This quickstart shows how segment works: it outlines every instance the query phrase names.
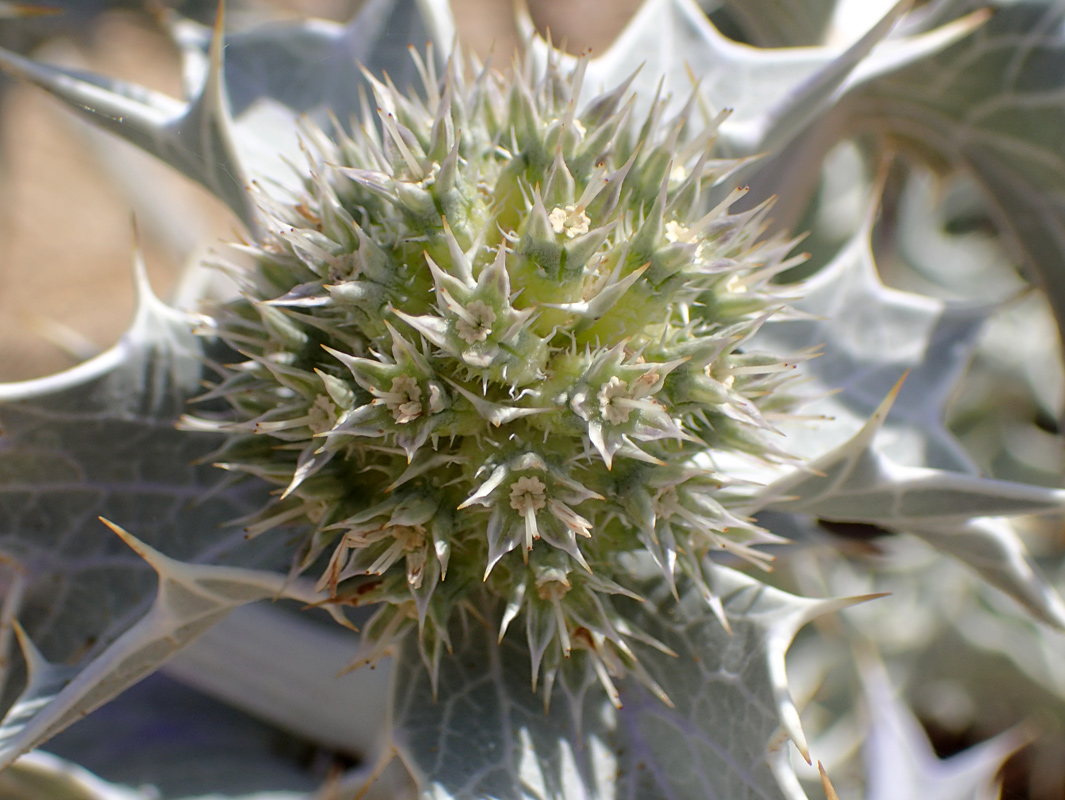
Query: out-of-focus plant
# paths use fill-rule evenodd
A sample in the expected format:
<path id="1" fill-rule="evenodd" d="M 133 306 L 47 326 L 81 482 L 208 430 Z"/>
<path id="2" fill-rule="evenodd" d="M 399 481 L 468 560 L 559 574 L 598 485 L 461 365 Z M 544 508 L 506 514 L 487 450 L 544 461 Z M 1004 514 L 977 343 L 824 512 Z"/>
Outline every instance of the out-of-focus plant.
<path id="1" fill-rule="evenodd" d="M 1061 510 L 1061 359 L 1051 310 L 1062 321 L 1065 4 L 904 3 L 647 0 L 606 53 L 574 59 L 539 37 L 526 14 L 524 61 L 502 73 L 454 50 L 455 23 L 444 0 L 371 0 L 347 26 L 313 21 L 225 34 L 171 15 L 166 22 L 185 59 L 186 100 L 0 52 L 0 65 L 204 185 L 231 207 L 247 234 L 214 264 L 235 286 L 205 279 L 195 311 L 177 311 L 154 298 L 138 266 L 139 311 L 126 336 L 107 353 L 48 379 L 0 385 L 0 514 L 6 714 L 0 728 L 3 791 L 14 797 L 342 797 L 359 792 L 444 798 L 609 798 L 996 797 L 1001 764 L 1025 744 L 1022 783 L 1031 797 L 1058 797 L 1065 737 L 1060 541 L 1052 520 Z M 937 758 L 915 712 L 941 745 L 953 738 L 962 752 Z M 36 750 L 40 746 L 91 769 L 110 784 Z"/>

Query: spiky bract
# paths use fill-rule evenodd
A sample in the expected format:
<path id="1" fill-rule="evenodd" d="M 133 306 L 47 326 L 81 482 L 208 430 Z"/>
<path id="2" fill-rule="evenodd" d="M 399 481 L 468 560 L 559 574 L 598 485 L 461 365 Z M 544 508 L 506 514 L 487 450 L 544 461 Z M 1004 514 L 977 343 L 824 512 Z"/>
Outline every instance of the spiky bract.
<path id="1" fill-rule="evenodd" d="M 378 107 L 352 135 L 307 130 L 309 168 L 303 193 L 289 205 L 263 199 L 269 233 L 251 248 L 257 269 L 242 277 L 244 298 L 218 310 L 216 332 L 248 360 L 229 369 L 213 394 L 227 398 L 236 416 L 187 423 L 222 429 L 231 435 L 219 461 L 285 487 L 276 501 L 248 526 L 253 533 L 287 521 L 310 526 L 297 569 L 327 560 L 320 582 L 341 603 L 385 602 L 367 629 L 372 656 L 416 625 L 424 659 L 435 674 L 453 609 L 474 593 L 498 598 L 500 637 L 515 618 L 522 618 L 532 655 L 532 675 L 550 685 L 566 655 L 579 648 L 611 692 L 610 675 L 631 669 L 652 685 L 626 640 L 648 638 L 628 626 L 611 601 L 625 589 L 634 556 L 649 554 L 670 584 L 683 573 L 720 609 L 702 577 L 701 561 L 711 548 L 758 560 L 752 546 L 771 537 L 734 512 L 731 482 L 713 468 L 716 452 L 774 456 L 764 412 L 785 403 L 773 392 L 788 365 L 743 348 L 746 340 L 780 303 L 767 281 L 787 265 L 788 241 L 761 242 L 764 209 L 729 214 L 737 189 L 709 208 L 708 196 L 735 165 L 711 158 L 716 124 L 695 95 L 678 116 L 663 122 L 665 102 L 657 99 L 639 119 L 624 85 L 576 110 L 584 63 L 573 74 L 516 67 L 514 77 L 475 67 L 472 81 L 454 58 L 443 81 L 418 58 L 423 97 L 409 97 L 371 78 Z"/>

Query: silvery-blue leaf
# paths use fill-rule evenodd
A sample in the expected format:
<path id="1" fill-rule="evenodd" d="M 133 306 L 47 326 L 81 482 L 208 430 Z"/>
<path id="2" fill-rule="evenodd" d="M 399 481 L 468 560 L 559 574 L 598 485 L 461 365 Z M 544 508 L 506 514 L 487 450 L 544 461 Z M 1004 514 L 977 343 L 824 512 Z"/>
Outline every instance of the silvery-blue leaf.
<path id="1" fill-rule="evenodd" d="M 143 621 L 154 584 L 151 568 L 97 519 L 103 515 L 136 531 L 150 546 L 182 559 L 238 564 L 248 567 L 279 565 L 276 541 L 246 542 L 242 532 L 225 524 L 255 507 L 258 490 L 227 486 L 224 473 L 200 461 L 218 445 L 216 438 L 176 431 L 174 424 L 188 398 L 200 392 L 205 368 L 201 348 L 186 316 L 168 309 L 151 295 L 142 271 L 138 270 L 139 305 L 133 326 L 114 348 L 68 372 L 29 382 L 0 385 L 0 546 L 18 588 L 5 603 L 5 627 L 16 618 L 26 632 L 22 642 L 37 653 L 38 667 L 32 694 L 40 701 L 59 692 L 93 668 L 101 669 L 101 655 Z M 3 728 L 3 737 L 22 743 L 5 751 L 11 757 L 29 746 L 18 731 L 58 711 L 39 704 L 11 711 Z M 161 650 L 142 663 L 153 667 L 165 656 Z M 16 674 L 7 675 L 10 690 L 17 689 Z"/>
<path id="2" fill-rule="evenodd" d="M 162 673 L 253 716 L 304 738 L 308 742 L 370 762 L 377 757 L 383 745 L 391 662 L 385 659 L 373 668 L 348 669 L 359 643 L 358 634 L 329 620 L 321 620 L 300 609 L 290 609 L 269 600 L 238 608 L 207 630 L 162 667 Z"/>
<path id="3" fill-rule="evenodd" d="M 139 282 L 139 309 L 133 326 L 114 348 L 70 371 L 39 380 L 0 385 L 0 548 L 25 576 L 27 587 L 18 617 L 47 657 L 64 662 L 118 634 L 132 620 L 129 616 L 150 595 L 155 582 L 150 569 L 96 519 L 102 515 L 135 532 L 145 542 L 182 560 L 246 558 L 249 567 L 277 557 L 257 543 L 249 548 L 240 529 L 224 527 L 227 522 L 252 510 L 258 499 L 256 492 L 242 487 L 227 488 L 224 474 L 210 465 L 197 463 L 220 444 L 215 437 L 176 431 L 174 425 L 189 398 L 201 392 L 205 371 L 200 341 L 190 331 L 190 320 L 152 297 L 143 278 Z"/>
<path id="4" fill-rule="evenodd" d="M 212 36 L 191 23 L 175 23 L 176 36 L 185 54 L 185 86 L 189 99 L 178 100 L 130 83 L 39 64 L 6 51 L 0 51 L 0 66 L 52 93 L 80 114 L 165 161 L 221 198 L 252 231 L 256 226 L 256 211 L 247 189 L 250 180 L 292 186 L 298 185 L 297 177 L 285 163 L 301 162 L 296 120 L 300 114 L 313 112 L 325 123 L 329 110 L 342 122 L 358 109 L 358 88 L 364 84 L 357 62 L 361 57 L 370 70 L 391 69 L 397 83 L 413 70 L 406 46 L 437 40 L 438 52 L 445 53 L 453 36 L 453 23 L 444 0 L 374 0 L 346 26 L 316 21 L 237 34 L 223 42 L 221 14 Z"/>
<path id="5" fill-rule="evenodd" d="M 874 447 L 874 441 L 896 397 L 898 385 L 853 439 L 769 485 L 754 498 L 754 510 L 799 513 L 835 522 L 857 522 L 912 533 L 976 570 L 991 584 L 1007 592 L 1043 621 L 1065 630 L 1065 603 L 1034 567 L 1018 536 L 1005 521 L 988 518 L 1059 512 L 1065 505 L 1065 490 L 1055 490 L 982 478 L 969 473 L 898 465 Z"/>
<path id="6" fill-rule="evenodd" d="M 646 0 L 609 49 L 589 62 L 585 84 L 592 92 L 615 86 L 630 76 L 637 65 L 643 65 L 632 87 L 647 105 L 662 82 L 663 96 L 671 96 L 675 109 L 687 99 L 694 78 L 716 110 L 731 108 L 735 113 L 721 125 L 721 147 L 728 155 L 750 155 L 775 150 L 797 134 L 826 107 L 857 66 L 888 33 L 905 9 L 905 3 L 898 3 L 851 47 L 787 48 L 760 50 L 734 43 L 715 29 L 693 0 Z M 891 47 L 884 63 L 914 59 L 968 32 L 961 26 L 916 41 Z M 546 61 L 547 44 L 536 36 L 530 20 L 520 19 L 534 56 Z M 862 75 L 876 73 L 881 67 L 876 57 L 862 66 Z"/>
<path id="7" fill-rule="evenodd" d="M 219 14 L 219 34 L 215 37 L 210 69 L 198 94 L 186 103 L 140 86 L 87 73 L 40 64 L 7 51 L 0 50 L 0 66 L 22 79 L 41 86 L 86 118 L 157 157 L 204 186 L 228 205 L 249 228 L 255 228 L 255 211 L 247 189 L 249 177 L 234 139 L 222 75 L 223 65 L 222 18 Z"/>
<path id="8" fill-rule="evenodd" d="M 986 220 L 987 204 L 979 194 L 977 185 L 968 176 L 954 176 L 948 180 L 939 178 L 929 171 L 915 168 L 906 177 L 895 207 L 890 246 L 902 262 L 893 269 L 895 279 L 922 293 L 977 302 L 997 303 L 1024 290 L 1027 284 L 1017 273 L 1000 243 L 981 223 Z"/>
<path id="9" fill-rule="evenodd" d="M 868 771 L 866 794 L 867 800 L 908 800 L 925 797 L 946 800 L 998 800 L 1002 786 L 997 777 L 1006 759 L 1027 741 L 1028 736 L 1020 730 L 1013 729 L 945 759 L 939 759 L 919 722 L 891 688 L 880 669 L 866 668 L 865 673 L 867 708 L 871 718 L 871 727 L 863 749 Z"/>
<path id="10" fill-rule="evenodd" d="M 1065 236 L 1065 152 L 1061 142 L 1062 109 L 1059 95 L 1065 83 L 1061 66 L 1065 59 L 1065 7 L 1056 2 L 1015 2 L 998 9 L 991 20 L 973 36 L 932 57 L 868 84 L 842 105 L 841 111 L 849 123 L 899 139 L 940 161 L 970 173 L 983 188 L 997 220 L 1009 236 L 1009 243 L 1045 288 L 1060 325 L 1065 316 L 1065 273 L 1060 268 Z"/>
<path id="11" fill-rule="evenodd" d="M 125 694 L 49 742 L 47 751 L 73 760 L 109 782 L 132 787 L 145 786 L 161 800 L 176 800 L 215 794 L 235 799 L 268 792 L 303 799 L 324 783 L 327 755 L 323 753 L 322 774 L 315 774 L 306 757 L 310 745 L 198 693 L 158 673 L 129 689 Z"/>
<path id="12" fill-rule="evenodd" d="M 477 799 L 574 798 L 601 800 L 719 797 L 800 800 L 805 797 L 787 763 L 786 729 L 805 752 L 805 743 L 784 673 L 784 655 L 795 632 L 809 620 L 865 598 L 810 600 L 788 595 L 726 568 L 710 567 L 711 588 L 720 595 L 733 632 L 728 633 L 696 592 L 686 593 L 678 604 L 663 584 L 653 588 L 646 603 L 629 606 L 632 621 L 678 654 L 674 657 L 640 644 L 633 649 L 676 706 L 672 709 L 631 677 L 618 683 L 622 709 L 613 708 L 592 677 L 591 684 L 559 680 L 546 713 L 542 696 L 529 690 L 529 650 L 514 636 L 497 643 L 495 633 L 471 616 L 452 632 L 456 655 L 441 662 L 437 701 L 413 642 L 404 648 L 397 666 L 393 739 L 427 798 Z"/>
<path id="13" fill-rule="evenodd" d="M 784 447 L 794 453 L 813 458 L 855 434 L 900 379 L 905 376 L 896 404 L 877 439 L 878 450 L 901 463 L 972 472 L 972 463 L 943 422 L 946 402 L 964 371 L 989 310 L 985 305 L 957 304 L 885 287 L 879 279 L 869 243 L 868 222 L 834 260 L 805 284 L 793 307 L 807 315 L 800 319 L 775 321 L 763 327 L 754 341 L 760 347 L 773 352 L 800 352 L 806 348 L 819 348 L 821 355 L 804 363 L 805 374 L 813 379 L 805 391 L 816 398 L 800 410 L 814 419 L 814 423 L 787 425 Z"/>
<path id="14" fill-rule="evenodd" d="M 899 465 L 874 447 L 873 443 L 897 395 L 892 391 L 859 432 L 844 444 L 798 468 L 758 493 L 754 508 L 805 513 L 834 521 L 856 521 L 902 529 L 929 527 L 960 526 L 980 517 L 1001 517 L 1056 512 L 1065 507 L 1065 491 L 982 478 L 968 473 Z"/>
<path id="15" fill-rule="evenodd" d="M 223 566 L 189 564 L 176 561 L 145 545 L 117 526 L 109 524 L 113 531 L 157 572 L 158 584 L 154 601 L 141 618 L 108 645 L 75 665 L 55 663 L 46 659 L 17 622 L 16 630 L 27 669 L 26 685 L 0 723 L 0 769 L 79 720 L 161 666 L 170 657 L 234 609 L 248 603 L 269 598 L 289 597 L 311 604 L 322 599 L 301 583 L 291 581 L 283 574 Z"/>
<path id="16" fill-rule="evenodd" d="M 306 114 L 324 130 L 330 129 L 332 117 L 344 125 L 360 112 L 360 92 L 370 92 L 359 66 L 376 76 L 387 74 L 401 91 L 417 83 L 418 77 L 407 47 L 433 43 L 438 58 L 445 58 L 456 32 L 447 0 L 371 0 L 346 24 L 320 20 L 268 24 L 227 36 L 223 78 L 238 145 L 250 177 L 275 181 L 287 186 L 299 185 L 289 163 L 303 164 L 298 135 L 298 118 Z M 171 15 L 170 32 L 182 51 L 186 95 L 194 98 L 202 92 L 211 71 L 211 30 Z"/>

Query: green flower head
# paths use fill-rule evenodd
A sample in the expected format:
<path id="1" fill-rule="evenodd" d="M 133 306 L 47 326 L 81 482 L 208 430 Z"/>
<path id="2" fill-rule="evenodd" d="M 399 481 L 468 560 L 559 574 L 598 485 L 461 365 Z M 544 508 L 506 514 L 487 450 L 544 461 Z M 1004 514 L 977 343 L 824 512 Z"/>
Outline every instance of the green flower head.
<path id="1" fill-rule="evenodd" d="M 418 56 L 421 96 L 409 97 L 371 77 L 377 113 L 367 108 L 353 134 L 305 130 L 309 168 L 302 191 L 285 203 L 263 198 L 268 233 L 250 249 L 257 266 L 242 277 L 244 298 L 217 309 L 215 332 L 247 359 L 226 369 L 217 390 L 233 407 L 225 417 L 186 424 L 223 430 L 231 436 L 219 457 L 224 466 L 263 477 L 281 487 L 274 503 L 248 524 L 250 534 L 295 521 L 310 530 L 294 564 L 297 571 L 320 570 L 320 584 L 339 604 L 381 603 L 366 632 L 368 661 L 416 627 L 424 660 L 433 673 L 448 643 L 447 623 L 458 606 L 497 608 L 499 637 L 519 619 L 532 652 L 532 682 L 551 685 L 560 666 L 577 650 L 616 699 L 611 678 L 630 670 L 658 690 L 629 648 L 630 639 L 650 640 L 614 610 L 617 596 L 635 597 L 633 571 L 651 561 L 670 583 L 686 574 L 720 612 L 699 565 L 715 548 L 757 562 L 766 560 L 752 546 L 774 540 L 735 509 L 743 495 L 716 466 L 723 453 L 776 459 L 770 418 L 789 404 L 777 389 L 792 366 L 744 347 L 766 317 L 783 306 L 768 281 L 791 264 L 788 240 L 763 239 L 765 207 L 730 214 L 743 189 L 723 190 L 736 163 L 712 157 L 716 126 L 725 116 L 708 113 L 698 94 L 671 120 L 659 99 L 641 113 L 624 85 L 579 106 L 584 61 L 566 75 L 556 65 L 516 68 L 512 77 L 453 60 L 442 79 Z"/>

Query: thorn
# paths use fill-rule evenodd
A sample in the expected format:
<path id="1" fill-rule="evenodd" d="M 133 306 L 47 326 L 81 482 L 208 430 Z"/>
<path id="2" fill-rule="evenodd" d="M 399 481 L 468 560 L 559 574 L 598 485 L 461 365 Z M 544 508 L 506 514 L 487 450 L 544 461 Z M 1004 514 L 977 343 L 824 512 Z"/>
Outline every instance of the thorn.
<path id="1" fill-rule="evenodd" d="M 839 797 L 829 779 L 826 771 L 820 759 L 817 763 L 822 785 L 826 795 L 826 800 L 839 800 Z"/>
<path id="2" fill-rule="evenodd" d="M 910 370 L 907 369 L 897 381 L 873 414 L 873 418 L 881 420 L 885 419 L 891 408 L 896 400 L 904 382 L 908 377 Z"/>
<path id="3" fill-rule="evenodd" d="M 382 751 L 382 752 L 371 772 L 362 786 L 354 796 L 352 800 L 362 800 L 371 787 L 381 776 L 386 768 L 396 756 L 397 752 L 394 747 L 390 747 Z"/>
<path id="4" fill-rule="evenodd" d="M 219 69 L 222 65 L 222 59 L 224 48 L 225 12 L 225 0 L 219 0 L 214 23 L 212 29 L 212 36 L 210 48 L 210 57 L 212 64 L 216 64 Z"/>
<path id="5" fill-rule="evenodd" d="M 28 679 L 31 683 L 34 677 L 47 669 L 49 663 L 38 649 L 21 624 L 17 619 L 12 619 L 12 627 L 24 660 L 26 665 Z"/>
<path id="6" fill-rule="evenodd" d="M 98 519 L 115 533 L 126 544 L 144 560 L 152 563 L 151 555 L 155 552 L 123 528 L 102 516 L 98 516 Z"/>

